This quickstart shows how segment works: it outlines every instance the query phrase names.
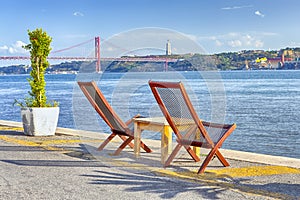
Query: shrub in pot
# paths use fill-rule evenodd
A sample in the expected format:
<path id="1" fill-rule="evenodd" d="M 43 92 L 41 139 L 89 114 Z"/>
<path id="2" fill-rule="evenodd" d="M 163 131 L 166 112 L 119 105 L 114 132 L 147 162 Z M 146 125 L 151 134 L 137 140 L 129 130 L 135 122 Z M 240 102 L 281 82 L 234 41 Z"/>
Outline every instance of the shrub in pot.
<path id="1" fill-rule="evenodd" d="M 30 51 L 30 55 L 32 71 L 30 73 L 30 78 L 27 79 L 31 88 L 29 92 L 29 96 L 25 97 L 24 101 L 21 102 L 16 100 L 15 104 L 21 106 L 21 114 L 23 125 L 25 135 L 40 136 L 45 136 L 54 135 L 57 126 L 59 111 L 58 103 L 55 101 L 50 102 L 47 98 L 45 89 L 46 85 L 45 76 L 45 72 L 49 65 L 47 58 L 51 50 L 50 46 L 52 39 L 48 34 L 41 29 L 37 29 L 32 31 L 28 30 L 28 32 L 30 43 L 22 47 L 25 49 Z"/>

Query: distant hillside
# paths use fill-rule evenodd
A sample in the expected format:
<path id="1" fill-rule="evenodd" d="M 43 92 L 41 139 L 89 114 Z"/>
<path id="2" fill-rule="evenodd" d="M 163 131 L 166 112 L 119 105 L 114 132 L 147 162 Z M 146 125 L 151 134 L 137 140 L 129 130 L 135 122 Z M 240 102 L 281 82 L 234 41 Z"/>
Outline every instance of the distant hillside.
<path id="1" fill-rule="evenodd" d="M 196 54 L 172 55 L 168 57 L 178 59 L 177 62 L 168 62 L 168 70 L 183 71 L 193 71 L 200 70 L 198 71 L 215 70 L 239 70 L 247 68 L 254 69 L 267 69 L 268 63 L 268 59 L 273 59 L 273 61 L 283 56 L 290 61 L 297 60 L 298 63 L 300 55 L 300 48 L 287 48 L 276 51 L 250 50 L 246 50 L 238 52 L 229 52 L 210 55 Z M 134 62 L 130 61 L 115 61 L 111 62 L 105 61 L 107 62 L 101 62 L 101 68 L 103 71 L 114 72 L 126 72 L 130 71 L 137 72 L 145 72 L 164 71 L 166 67 L 166 62 L 154 62 L 138 61 Z M 70 62 L 65 62 L 58 64 L 52 65 L 47 69 L 47 73 L 66 73 L 89 72 L 94 72 L 96 63 L 95 62 L 79 61 L 74 61 Z M 30 67 L 23 65 L 12 65 L 14 66 L 0 67 L 0 74 L 27 74 L 31 71 Z M 286 66 L 275 66 L 275 68 L 282 69 L 296 69 L 300 68 L 300 63 L 295 64 L 290 64 Z M 164 56 L 152 55 L 146 57 L 166 57 Z M 256 60 L 262 60 L 263 62 L 259 62 Z"/>

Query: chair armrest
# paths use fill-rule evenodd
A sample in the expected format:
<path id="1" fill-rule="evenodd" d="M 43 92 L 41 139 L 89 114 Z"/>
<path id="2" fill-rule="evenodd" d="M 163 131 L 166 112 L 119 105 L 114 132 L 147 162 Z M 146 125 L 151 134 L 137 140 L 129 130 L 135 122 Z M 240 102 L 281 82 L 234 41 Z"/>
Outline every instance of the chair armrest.
<path id="1" fill-rule="evenodd" d="M 127 126 L 132 123 L 133 119 L 133 118 L 137 118 L 141 117 L 140 114 L 136 114 L 136 115 L 132 117 L 132 118 L 125 122 L 125 123 Z"/>
<path id="2" fill-rule="evenodd" d="M 207 127 L 219 128 L 223 128 L 227 129 L 235 125 L 236 124 L 225 124 L 215 123 L 204 121 L 202 121 L 202 124 Z"/>

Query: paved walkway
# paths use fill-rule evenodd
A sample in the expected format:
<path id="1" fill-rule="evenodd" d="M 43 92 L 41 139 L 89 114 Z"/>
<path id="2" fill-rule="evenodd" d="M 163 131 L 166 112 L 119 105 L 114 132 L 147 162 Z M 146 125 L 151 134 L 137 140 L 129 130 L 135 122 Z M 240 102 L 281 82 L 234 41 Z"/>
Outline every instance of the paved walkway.
<path id="1" fill-rule="evenodd" d="M 287 158 L 227 150 L 221 150 L 232 166 L 226 168 L 222 167 L 216 159 L 210 164 L 203 175 L 195 174 L 201 164 L 192 161 L 184 151 L 179 154 L 170 167 L 163 169 L 160 163 L 160 141 L 144 140 L 155 151 L 152 153 L 142 153 L 140 158 L 134 158 L 132 149 L 125 149 L 119 157 L 111 155 L 119 143 L 115 141 L 110 144 L 101 152 L 96 150 L 106 135 L 97 133 L 60 128 L 57 129 L 57 135 L 52 137 L 32 137 L 24 136 L 19 123 L 4 121 L 0 121 L 0 192 L 0 199 L 300 199 L 300 159 Z"/>

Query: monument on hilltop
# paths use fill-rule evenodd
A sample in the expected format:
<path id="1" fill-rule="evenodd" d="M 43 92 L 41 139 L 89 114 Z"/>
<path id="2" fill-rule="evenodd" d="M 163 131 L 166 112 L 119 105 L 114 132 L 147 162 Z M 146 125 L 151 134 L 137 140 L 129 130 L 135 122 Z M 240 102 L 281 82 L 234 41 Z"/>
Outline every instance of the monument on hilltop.
<path id="1" fill-rule="evenodd" d="M 167 40 L 166 47 L 166 56 L 172 55 L 171 54 L 171 44 L 169 40 Z"/>

